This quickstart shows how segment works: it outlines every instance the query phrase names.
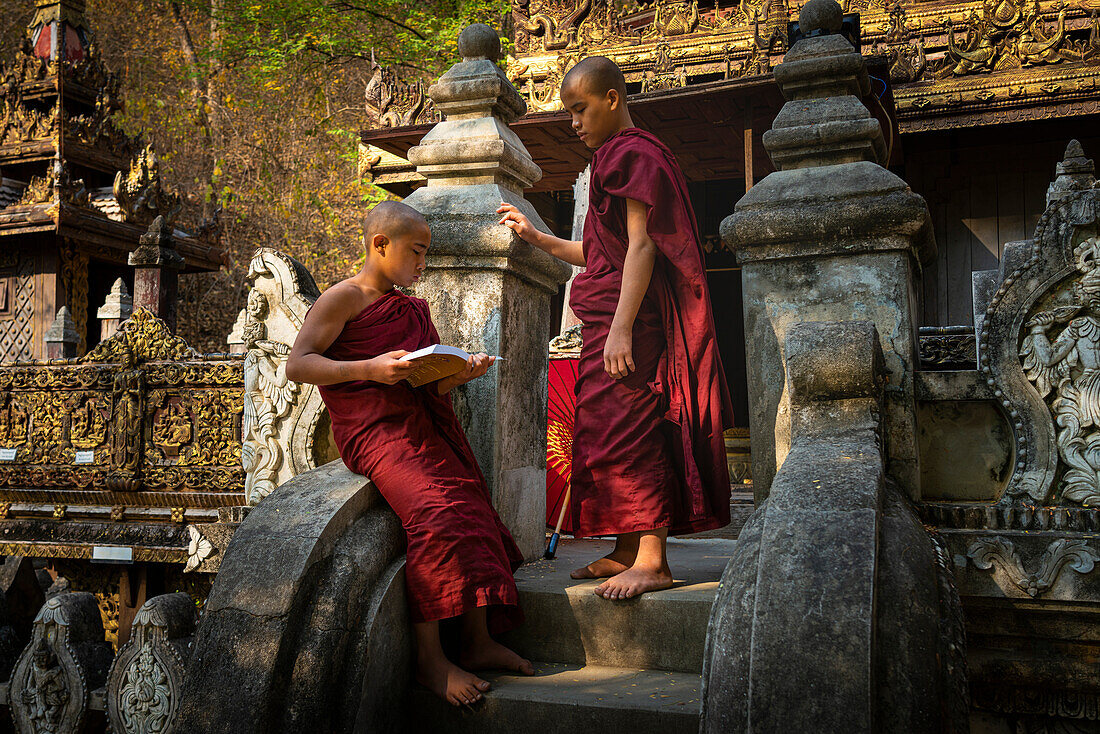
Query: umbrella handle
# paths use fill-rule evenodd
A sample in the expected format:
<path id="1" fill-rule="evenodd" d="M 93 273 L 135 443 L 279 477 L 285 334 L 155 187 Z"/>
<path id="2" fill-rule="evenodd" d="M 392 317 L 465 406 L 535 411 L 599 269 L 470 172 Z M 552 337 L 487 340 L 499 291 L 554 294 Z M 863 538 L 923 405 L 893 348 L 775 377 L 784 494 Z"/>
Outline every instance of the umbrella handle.
<path id="1" fill-rule="evenodd" d="M 564 516 L 569 504 L 571 491 L 571 484 L 567 488 L 559 515 L 553 534 L 552 534 L 546 550 L 544 554 L 544 558 L 549 559 L 554 559 L 560 535 L 560 531 L 564 520 Z"/>

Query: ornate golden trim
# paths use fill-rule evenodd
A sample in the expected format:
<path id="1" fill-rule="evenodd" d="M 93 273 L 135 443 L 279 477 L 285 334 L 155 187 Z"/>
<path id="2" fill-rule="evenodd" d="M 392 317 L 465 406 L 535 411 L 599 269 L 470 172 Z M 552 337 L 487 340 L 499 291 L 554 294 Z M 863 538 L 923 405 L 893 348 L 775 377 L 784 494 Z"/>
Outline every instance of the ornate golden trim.
<path id="1" fill-rule="evenodd" d="M 242 506 L 246 504 L 242 477 L 239 484 L 241 490 L 221 493 L 197 492 L 164 492 L 158 491 L 142 492 L 106 491 L 92 490 L 86 491 L 59 489 L 34 489 L 0 488 L 0 503 L 64 503 L 70 505 L 92 505 L 136 507 L 157 507 L 162 508 L 181 507 L 197 509 Z"/>
<path id="2" fill-rule="evenodd" d="M 18 555 L 45 558 L 76 559 L 91 559 L 94 545 L 90 544 L 61 544 L 37 542 L 16 542 L 0 541 L 0 555 Z M 153 547 L 145 548 L 127 545 L 133 549 L 133 562 L 174 563 L 185 564 L 187 557 L 187 548 Z"/>

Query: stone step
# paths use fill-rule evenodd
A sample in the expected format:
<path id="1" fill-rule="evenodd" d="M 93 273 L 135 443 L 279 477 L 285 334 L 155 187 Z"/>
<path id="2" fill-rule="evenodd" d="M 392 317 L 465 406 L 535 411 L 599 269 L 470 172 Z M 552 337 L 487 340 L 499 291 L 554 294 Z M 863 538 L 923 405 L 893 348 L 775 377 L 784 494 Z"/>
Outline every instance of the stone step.
<path id="1" fill-rule="evenodd" d="M 649 593 L 624 601 L 608 601 L 592 593 L 600 581 L 579 581 L 568 578 L 570 571 L 606 554 L 614 547 L 612 541 L 563 539 L 554 561 L 541 560 L 524 566 L 515 574 L 526 624 L 502 637 L 502 641 L 529 659 L 575 664 L 700 673 L 710 612 L 720 576 L 733 550 L 734 540 L 669 540 L 669 560 L 676 582 L 672 589 Z"/>
<path id="2" fill-rule="evenodd" d="M 529 677 L 500 674 L 484 675 L 494 686 L 482 702 L 470 707 L 453 708 L 420 686 L 415 687 L 410 696 L 408 731 L 417 734 L 464 734 L 499 734 L 519 732 L 630 732 L 634 734 L 694 734 L 698 731 L 700 710 L 700 675 L 596 666 L 536 663 L 536 675 Z"/>

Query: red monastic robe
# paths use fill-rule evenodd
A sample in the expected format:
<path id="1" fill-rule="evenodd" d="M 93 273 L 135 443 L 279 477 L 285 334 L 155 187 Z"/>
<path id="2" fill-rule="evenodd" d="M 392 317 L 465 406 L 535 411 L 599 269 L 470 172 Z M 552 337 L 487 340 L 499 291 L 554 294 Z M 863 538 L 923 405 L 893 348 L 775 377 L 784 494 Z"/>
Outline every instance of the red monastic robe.
<path id="1" fill-rule="evenodd" d="M 366 380 L 319 387 L 331 417 L 334 437 L 345 464 L 351 471 L 369 476 L 400 519 L 407 535 L 406 580 L 411 617 L 415 623 L 455 617 L 476 607 L 489 606 L 491 630 L 502 631 L 518 624 L 521 618 L 513 572 L 522 562 L 522 554 L 492 506 L 487 486 L 448 397 L 437 395 L 435 383 L 413 389 L 405 380 L 391 386 Z M 426 302 L 393 290 L 382 296 L 349 322 L 324 355 L 338 361 L 363 360 L 397 349 L 412 351 L 440 342 Z"/>
<path id="2" fill-rule="evenodd" d="M 635 127 L 614 134 L 595 153 L 591 162 L 590 201 L 583 234 L 586 269 L 573 282 L 570 305 L 583 323 L 583 344 L 576 387 L 577 408 L 573 448 L 572 490 L 575 531 L 578 536 L 610 535 L 670 526 L 670 534 L 698 532 L 728 525 L 730 488 L 723 435 L 733 415 L 716 341 L 703 256 L 685 180 L 674 156 L 656 137 Z M 623 380 L 614 380 L 603 370 L 603 349 L 618 302 L 627 247 L 626 198 L 647 204 L 647 231 L 659 250 L 649 287 L 634 323 L 632 347 L 636 370 Z"/>

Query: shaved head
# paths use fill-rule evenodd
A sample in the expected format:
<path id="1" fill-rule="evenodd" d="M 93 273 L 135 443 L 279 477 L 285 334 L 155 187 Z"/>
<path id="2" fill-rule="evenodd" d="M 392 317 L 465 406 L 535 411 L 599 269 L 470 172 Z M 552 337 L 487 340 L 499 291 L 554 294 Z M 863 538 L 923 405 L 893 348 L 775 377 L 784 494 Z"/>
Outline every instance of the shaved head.
<path id="1" fill-rule="evenodd" d="M 371 209 L 364 218 L 362 225 L 366 242 L 370 243 L 375 235 L 381 234 L 392 240 L 408 234 L 419 228 L 428 229 L 428 224 L 422 214 L 413 208 L 403 203 L 394 201 L 383 201 Z"/>
<path id="2" fill-rule="evenodd" d="M 576 88 L 597 96 L 604 96 L 612 89 L 616 90 L 621 98 L 625 100 L 627 92 L 625 78 L 619 67 L 611 60 L 602 56 L 590 56 L 580 61 L 569 70 L 563 79 L 561 87 L 565 88 L 574 85 L 582 85 Z"/>

